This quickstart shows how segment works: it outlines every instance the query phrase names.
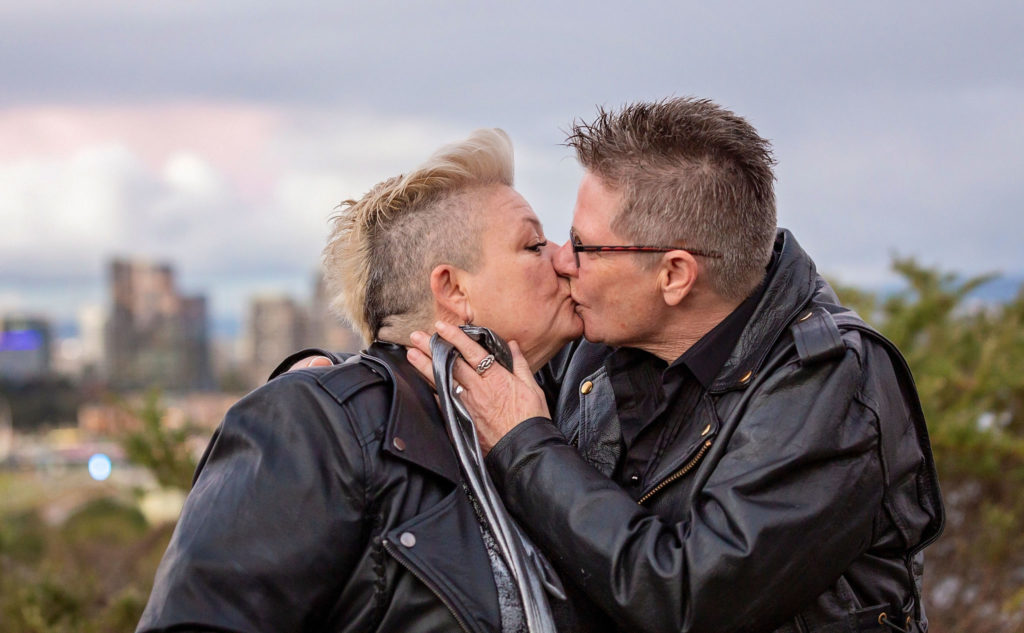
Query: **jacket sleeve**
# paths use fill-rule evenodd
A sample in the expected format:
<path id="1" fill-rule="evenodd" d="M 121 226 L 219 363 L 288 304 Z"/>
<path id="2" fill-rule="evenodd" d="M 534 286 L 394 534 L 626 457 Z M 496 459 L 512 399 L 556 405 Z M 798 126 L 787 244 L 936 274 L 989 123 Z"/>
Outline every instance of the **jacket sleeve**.
<path id="1" fill-rule="evenodd" d="M 488 456 L 488 467 L 506 504 L 558 567 L 629 631 L 718 631 L 769 630 L 831 586 L 852 560 L 868 548 L 882 493 L 881 473 L 877 457 L 877 420 L 858 395 L 863 373 L 858 355 L 849 348 L 842 359 L 803 368 L 795 361 L 783 366 L 759 386 L 726 449 L 691 508 L 674 507 L 675 522 L 639 505 L 617 485 L 584 463 L 552 426 L 539 418 L 522 423 L 501 441 Z M 659 507 L 686 503 L 678 482 L 660 493 Z"/>
<path id="2" fill-rule="evenodd" d="M 201 460 L 193 487 L 156 576 L 153 590 L 139 626 L 138 631 L 198 630 L 209 631 L 304 631 L 321 618 L 348 578 L 363 539 L 364 486 L 362 481 L 364 456 L 349 430 L 343 409 L 320 390 L 310 372 L 294 372 L 273 381 L 245 397 L 228 412 Z"/>

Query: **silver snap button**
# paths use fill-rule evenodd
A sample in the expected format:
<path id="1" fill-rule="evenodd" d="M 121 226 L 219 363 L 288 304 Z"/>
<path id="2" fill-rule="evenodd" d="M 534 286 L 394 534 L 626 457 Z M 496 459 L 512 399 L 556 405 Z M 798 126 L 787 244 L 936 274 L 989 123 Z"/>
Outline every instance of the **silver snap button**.
<path id="1" fill-rule="evenodd" d="M 404 440 L 399 437 L 395 437 L 393 440 L 393 445 L 396 449 L 400 451 L 404 451 L 406 447 Z"/>
<path id="2" fill-rule="evenodd" d="M 416 539 L 414 535 L 410 532 L 403 532 L 400 536 L 400 543 L 405 547 L 410 548 L 414 547 L 416 543 Z"/>

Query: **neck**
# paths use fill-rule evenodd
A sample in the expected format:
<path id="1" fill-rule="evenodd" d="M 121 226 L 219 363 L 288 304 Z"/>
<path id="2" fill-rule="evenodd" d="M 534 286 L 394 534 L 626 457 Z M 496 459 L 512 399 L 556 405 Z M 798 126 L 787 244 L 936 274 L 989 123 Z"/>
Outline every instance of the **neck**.
<path id="1" fill-rule="evenodd" d="M 715 302 L 715 304 L 697 309 L 677 309 L 671 312 L 668 318 L 663 321 L 666 326 L 660 329 L 658 338 L 637 347 L 654 355 L 670 363 L 677 359 L 720 323 L 738 306 L 740 302 Z"/>
<path id="2" fill-rule="evenodd" d="M 386 326 L 379 329 L 376 336 L 376 340 L 400 345 L 407 348 L 410 344 L 409 336 L 415 330 Z M 424 330 L 431 334 L 433 330 Z"/>
<path id="3" fill-rule="evenodd" d="M 521 348 L 522 353 L 529 365 L 531 372 L 535 373 L 545 366 L 569 341 L 551 341 L 547 347 L 538 347 L 529 349 Z"/>
<path id="4" fill-rule="evenodd" d="M 410 344 L 409 335 L 417 329 L 424 332 L 429 336 L 433 335 L 436 330 L 432 327 L 424 327 L 411 329 L 392 326 L 384 326 L 379 329 L 375 339 L 385 342 L 392 343 L 408 348 Z M 559 341 L 554 346 L 526 349 L 520 348 L 530 367 L 532 372 L 536 372 L 546 364 L 568 341 Z M 446 319 L 450 322 L 456 323 L 450 319 Z"/>

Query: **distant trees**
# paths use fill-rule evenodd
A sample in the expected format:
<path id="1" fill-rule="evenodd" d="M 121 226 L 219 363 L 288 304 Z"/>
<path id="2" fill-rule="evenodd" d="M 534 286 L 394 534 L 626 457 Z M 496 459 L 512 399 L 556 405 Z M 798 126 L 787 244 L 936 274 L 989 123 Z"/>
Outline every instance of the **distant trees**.
<path id="1" fill-rule="evenodd" d="M 155 572 L 173 530 L 173 524 L 149 525 L 128 494 L 99 498 L 85 503 L 57 525 L 45 522 L 39 507 L 11 508 L 0 502 L 0 629 L 5 633 L 109 633 L 133 631 L 145 605 Z M 130 413 L 141 421 L 140 428 L 126 433 L 121 440 L 128 459 L 149 469 L 161 486 L 188 491 L 196 464 L 189 447 L 190 427 L 172 429 L 162 424 L 166 414 L 156 391 L 150 391 L 140 407 Z M 24 485 L 45 486 L 27 474 L 0 471 L 0 500 L 5 488 Z M 40 499 L 47 497 L 45 489 L 39 490 Z"/>
<path id="2" fill-rule="evenodd" d="M 187 442 L 195 433 L 195 428 L 187 424 L 180 428 L 171 428 L 164 424 L 165 411 L 160 402 L 160 392 L 152 389 L 146 396 L 141 407 L 132 412 L 142 424 L 140 429 L 125 434 L 120 440 L 128 460 L 149 470 L 163 488 L 177 488 L 187 492 L 191 487 L 192 478 L 197 465 Z"/>
<path id="3" fill-rule="evenodd" d="M 926 553 L 926 602 L 934 631 L 1006 632 L 1024 630 L 1024 285 L 1012 301 L 997 306 L 972 302 L 968 295 L 993 277 L 989 276 L 967 278 L 922 267 L 912 259 L 896 259 L 893 267 L 907 283 L 908 291 L 895 295 L 880 296 L 850 288 L 837 287 L 840 297 L 901 348 L 913 371 L 928 424 L 948 514 L 945 533 Z"/>

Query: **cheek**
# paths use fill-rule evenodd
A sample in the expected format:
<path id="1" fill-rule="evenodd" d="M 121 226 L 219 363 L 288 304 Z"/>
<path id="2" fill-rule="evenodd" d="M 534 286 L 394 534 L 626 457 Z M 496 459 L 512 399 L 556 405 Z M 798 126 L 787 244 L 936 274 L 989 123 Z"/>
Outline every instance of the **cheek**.
<path id="1" fill-rule="evenodd" d="M 559 290 L 559 277 L 549 263 L 538 267 L 532 271 L 531 278 L 531 282 L 541 291 L 552 294 L 557 294 Z"/>

